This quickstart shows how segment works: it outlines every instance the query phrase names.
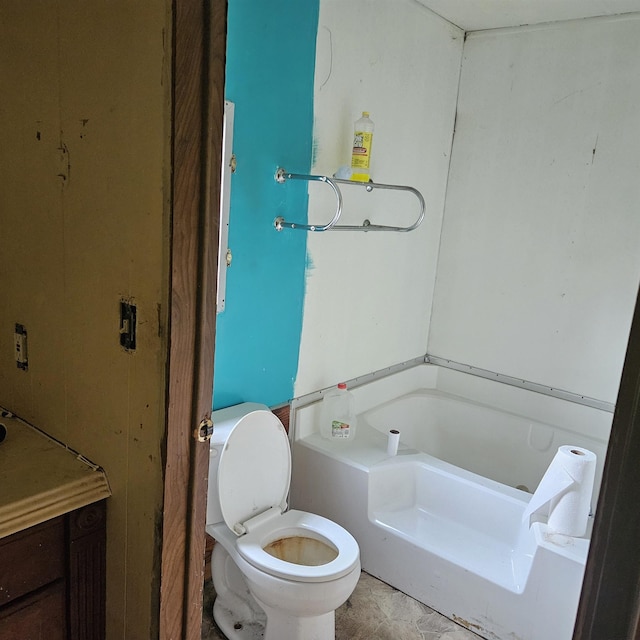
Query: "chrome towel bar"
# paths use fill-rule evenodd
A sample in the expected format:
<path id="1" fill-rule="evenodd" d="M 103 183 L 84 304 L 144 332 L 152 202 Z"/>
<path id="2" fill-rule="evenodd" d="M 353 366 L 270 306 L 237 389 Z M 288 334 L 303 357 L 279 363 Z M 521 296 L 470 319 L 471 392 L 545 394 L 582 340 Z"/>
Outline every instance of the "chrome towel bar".
<path id="1" fill-rule="evenodd" d="M 332 219 L 328 223 L 321 225 L 305 224 L 287 221 L 281 216 L 277 217 L 274 222 L 274 227 L 279 231 L 285 228 L 317 232 L 322 232 L 330 230 L 355 231 L 384 231 L 407 232 L 414 230 L 421 224 L 425 216 L 425 202 L 421 193 L 414 187 L 367 182 L 362 182 L 326 177 L 328 176 L 290 173 L 279 167 L 274 177 L 278 183 L 282 184 L 288 180 L 299 180 L 323 182 L 331 187 L 337 199 L 336 209 Z M 339 184 L 362 187 L 369 193 L 375 189 L 404 191 L 412 193 L 418 200 L 420 207 L 419 216 L 413 224 L 407 227 L 372 224 L 366 219 L 362 225 L 341 225 L 337 224 L 341 216 L 343 203 Z"/>

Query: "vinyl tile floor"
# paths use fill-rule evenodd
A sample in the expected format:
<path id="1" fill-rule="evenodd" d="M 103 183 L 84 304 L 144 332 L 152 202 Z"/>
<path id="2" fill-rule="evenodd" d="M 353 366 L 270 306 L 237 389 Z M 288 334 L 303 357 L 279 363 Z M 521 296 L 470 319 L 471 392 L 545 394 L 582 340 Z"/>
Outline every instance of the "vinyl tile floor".
<path id="1" fill-rule="evenodd" d="M 359 582 L 353 594 L 336 612 L 336 640 L 480 640 L 480 637 L 417 601 L 363 571 Z M 215 594 L 211 581 L 205 582 L 202 640 L 227 640 L 213 622 L 212 609 Z"/>

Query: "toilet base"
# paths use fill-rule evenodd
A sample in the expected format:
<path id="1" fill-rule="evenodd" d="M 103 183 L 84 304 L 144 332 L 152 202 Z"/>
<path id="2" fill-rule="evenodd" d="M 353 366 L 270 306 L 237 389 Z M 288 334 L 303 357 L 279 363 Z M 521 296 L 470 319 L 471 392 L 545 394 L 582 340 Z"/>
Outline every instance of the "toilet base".
<path id="1" fill-rule="evenodd" d="M 335 640 L 335 612 L 330 612 L 321 616 L 294 618 L 283 616 L 274 610 L 268 610 L 266 626 L 258 621 L 244 621 L 216 600 L 213 610 L 215 622 L 229 640 Z"/>
<path id="2" fill-rule="evenodd" d="M 334 610 L 319 616 L 291 617 L 258 601 L 267 615 L 267 625 L 264 631 L 264 640 L 299 640 L 335 640 L 336 634 L 336 615 Z"/>
<path id="3" fill-rule="evenodd" d="M 265 627 L 264 623 L 254 620 L 249 621 L 242 620 L 229 609 L 222 604 L 218 597 L 214 603 L 213 612 L 213 616 L 216 623 L 221 630 L 229 640 L 265 640 L 265 634 L 264 636 Z"/>
<path id="4" fill-rule="evenodd" d="M 263 640 L 266 621 L 266 615 L 250 593 L 243 575 L 234 561 L 221 544 L 216 543 L 213 550 L 211 561 L 212 578 L 216 596 L 213 608 L 213 616 L 216 623 L 229 640 Z"/>

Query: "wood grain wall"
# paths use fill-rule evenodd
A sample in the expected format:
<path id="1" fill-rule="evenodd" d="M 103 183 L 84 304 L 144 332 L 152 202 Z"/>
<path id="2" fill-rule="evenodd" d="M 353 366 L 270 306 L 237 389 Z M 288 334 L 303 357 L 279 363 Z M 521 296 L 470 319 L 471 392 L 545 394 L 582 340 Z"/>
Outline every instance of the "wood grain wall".
<path id="1" fill-rule="evenodd" d="M 0 92 L 3 97 L 0 106 L 0 168 L 3 178 L 0 200 L 0 403 L 69 445 L 105 468 L 114 494 L 108 503 L 107 562 L 107 638 L 153 638 L 157 625 L 153 602 L 157 599 L 157 528 L 162 500 L 161 442 L 164 432 L 168 289 L 168 245 L 170 150 L 170 3 L 164 0 L 137 3 L 115 0 L 22 3 L 0 0 Z M 138 348 L 128 353 L 119 345 L 119 306 L 122 298 L 135 303 L 138 314 Z M 28 331 L 28 371 L 17 369 L 13 352 L 14 323 L 22 323 Z"/>

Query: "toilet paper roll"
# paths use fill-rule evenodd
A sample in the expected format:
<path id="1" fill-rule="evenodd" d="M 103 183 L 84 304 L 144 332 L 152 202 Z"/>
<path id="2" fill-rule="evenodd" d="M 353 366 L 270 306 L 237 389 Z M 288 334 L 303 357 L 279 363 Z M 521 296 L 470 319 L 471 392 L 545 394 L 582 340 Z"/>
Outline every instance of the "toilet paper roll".
<path id="1" fill-rule="evenodd" d="M 595 475 L 596 456 L 593 452 L 579 447 L 566 445 L 560 447 L 539 484 L 523 514 L 523 520 L 530 524 L 531 516 L 548 506 L 548 526 L 553 532 L 569 536 L 582 537 L 586 532 Z"/>
<path id="2" fill-rule="evenodd" d="M 400 436 L 400 431 L 393 429 L 390 430 L 388 435 L 387 450 L 387 456 L 394 456 L 397 454 Z"/>

